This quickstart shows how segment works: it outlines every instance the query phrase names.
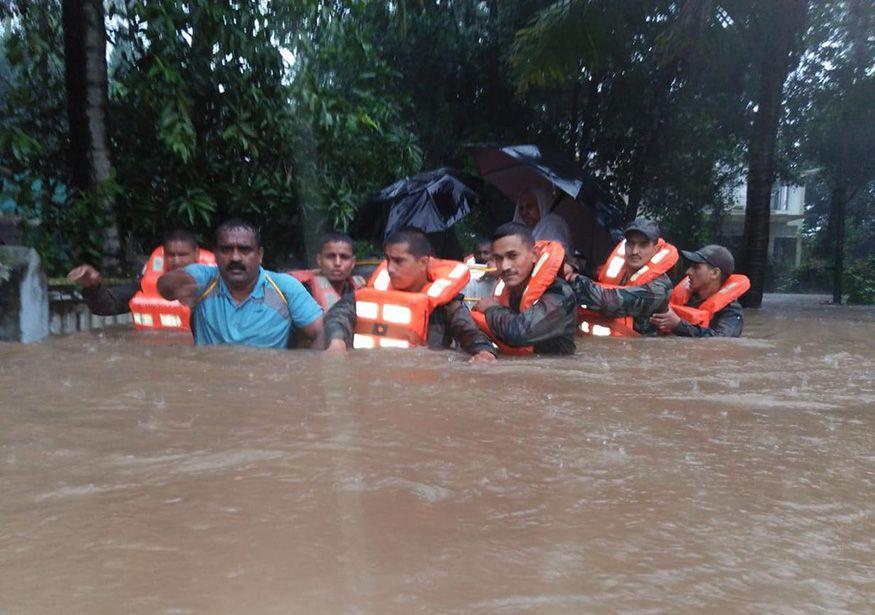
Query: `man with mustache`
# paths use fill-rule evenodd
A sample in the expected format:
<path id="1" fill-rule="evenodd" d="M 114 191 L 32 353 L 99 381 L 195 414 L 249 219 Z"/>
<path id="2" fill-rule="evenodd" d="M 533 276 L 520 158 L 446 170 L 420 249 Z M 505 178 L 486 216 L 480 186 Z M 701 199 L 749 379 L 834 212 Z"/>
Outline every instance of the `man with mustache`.
<path id="1" fill-rule="evenodd" d="M 158 290 L 165 299 L 178 301 L 192 307 L 192 327 L 195 344 L 238 344 L 266 348 L 287 348 L 292 331 L 305 346 L 322 344 L 322 310 L 299 281 L 286 274 L 271 272 L 262 268 L 263 250 L 260 233 L 254 225 L 239 219 L 230 219 L 217 227 L 215 251 L 217 266 L 190 265 L 181 270 L 167 272 L 158 280 Z"/>
<path id="2" fill-rule="evenodd" d="M 605 285 L 573 272 L 566 278 L 573 288 L 579 304 L 608 318 L 632 317 L 632 327 L 635 333 L 646 335 L 657 335 L 658 327 L 649 321 L 650 315 L 666 310 L 673 283 L 665 272 L 644 284 L 635 284 L 634 275 L 652 260 L 659 251 L 660 231 L 656 223 L 648 219 L 640 218 L 635 220 L 624 229 L 625 247 L 625 273 L 622 280 L 618 280 L 618 286 Z M 664 265 L 672 266 L 676 260 L 675 254 L 675 261 L 664 260 Z"/>
<path id="3" fill-rule="evenodd" d="M 507 294 L 506 306 L 493 296 L 481 299 L 474 305 L 473 310 L 484 316 L 476 318 L 502 348 L 503 352 L 518 353 L 523 350 L 539 354 L 573 354 L 575 350 L 576 315 L 577 306 L 574 294 L 569 285 L 554 273 L 544 282 L 546 287 L 532 305 L 523 310 L 519 308 L 533 278 L 539 275 L 534 271 L 539 260 L 532 231 L 526 224 L 510 222 L 500 226 L 495 232 L 492 239 L 492 256 L 500 280 L 504 287 L 501 292 Z M 561 265 L 561 249 L 558 257 Z"/>

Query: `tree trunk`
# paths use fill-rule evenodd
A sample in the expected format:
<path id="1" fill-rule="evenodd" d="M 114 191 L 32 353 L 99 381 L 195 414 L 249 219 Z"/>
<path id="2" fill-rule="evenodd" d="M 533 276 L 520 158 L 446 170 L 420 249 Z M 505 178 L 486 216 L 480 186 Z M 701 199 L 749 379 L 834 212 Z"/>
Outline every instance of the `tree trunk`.
<path id="1" fill-rule="evenodd" d="M 842 304 L 843 286 L 843 263 L 845 239 L 845 216 L 847 200 L 847 192 L 843 187 L 834 186 L 831 193 L 830 216 L 829 223 L 832 229 L 834 261 L 833 276 L 833 304 Z"/>
<path id="2" fill-rule="evenodd" d="M 111 200 L 103 196 L 102 189 L 112 173 L 107 126 L 108 86 L 106 56 L 106 38 L 102 0 L 62 0 L 65 58 L 65 76 L 71 147 L 71 166 L 73 187 L 83 195 L 91 196 L 103 210 L 104 224 L 102 231 L 102 269 L 108 273 L 117 273 L 120 267 L 119 233 L 115 214 Z"/>
<path id="3" fill-rule="evenodd" d="M 805 21 L 806 11 L 806 0 L 774 0 L 762 6 L 769 12 L 765 22 L 769 29 L 761 53 L 759 72 L 760 81 L 756 99 L 757 108 L 748 145 L 748 173 L 744 236 L 743 270 L 751 280 L 751 288 L 743 297 L 745 307 L 761 307 L 768 256 L 771 193 L 774 180 L 775 146 L 783 99 L 783 87 L 788 74 L 798 59 L 796 52 Z"/>

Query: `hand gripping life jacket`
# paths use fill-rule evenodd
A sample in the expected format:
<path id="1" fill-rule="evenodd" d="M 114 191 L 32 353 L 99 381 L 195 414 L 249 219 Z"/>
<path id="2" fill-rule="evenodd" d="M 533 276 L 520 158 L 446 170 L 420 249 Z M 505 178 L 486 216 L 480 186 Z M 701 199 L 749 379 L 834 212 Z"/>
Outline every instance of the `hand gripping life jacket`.
<path id="1" fill-rule="evenodd" d="M 301 283 L 306 285 L 310 293 L 323 309 L 325 313 L 341 298 L 335 290 L 330 281 L 322 275 L 318 269 L 312 270 L 298 270 L 288 271 L 287 273 L 298 279 Z M 360 276 L 354 275 L 349 278 L 349 282 L 355 290 L 365 287 L 365 280 Z"/>
<path id="2" fill-rule="evenodd" d="M 534 250 L 538 258 L 535 264 L 528 284 L 524 290 L 519 307 L 520 313 L 524 312 L 534 304 L 553 283 L 564 262 L 565 252 L 560 242 L 553 241 L 536 241 Z M 483 313 L 472 311 L 471 315 L 476 323 L 499 349 L 502 353 L 516 355 L 532 354 L 534 350 L 532 346 L 520 347 L 512 347 L 505 344 L 493 334 Z M 500 279 L 493 292 L 493 296 L 502 305 L 508 308 L 510 299 L 510 291 Z"/>
<path id="3" fill-rule="evenodd" d="M 469 282 L 470 276 L 467 266 L 462 262 L 429 258 L 428 283 L 420 292 L 397 291 L 392 288 L 385 260 L 375 270 L 367 287 L 355 291 L 356 307 L 356 324 L 353 342 L 353 348 L 405 348 L 427 344 L 428 320 L 433 310 L 452 301 Z"/>
<path id="4" fill-rule="evenodd" d="M 190 311 L 188 307 L 176 301 L 168 301 L 159 294 L 157 288 L 157 280 L 165 271 L 164 254 L 163 245 L 153 251 L 143 270 L 141 282 L 141 290 L 134 295 L 129 303 L 130 309 L 134 323 L 135 329 L 156 329 L 186 331 L 190 330 L 189 323 Z M 197 263 L 205 265 L 215 265 L 215 259 L 213 253 L 204 249 L 199 249 Z"/>
<path id="5" fill-rule="evenodd" d="M 637 271 L 627 277 L 628 269 L 625 257 L 625 238 L 619 242 L 604 265 L 599 270 L 598 283 L 605 288 L 619 288 L 646 284 L 671 270 L 679 259 L 677 248 L 660 238 L 656 243 L 657 250 L 653 257 Z M 608 317 L 596 311 L 588 310 L 584 305 L 578 308 L 579 334 L 584 335 L 626 337 L 633 337 L 638 335 L 633 326 L 634 320 L 632 316 L 620 317 Z"/>
<path id="6" fill-rule="evenodd" d="M 689 276 L 685 276 L 673 290 L 671 294 L 669 304 L 672 310 L 685 321 L 691 324 L 707 328 L 715 314 L 722 310 L 733 301 L 741 297 L 750 287 L 750 281 L 746 275 L 734 274 L 729 276 L 717 292 L 706 299 L 697 308 L 686 305 L 692 298 Z"/>

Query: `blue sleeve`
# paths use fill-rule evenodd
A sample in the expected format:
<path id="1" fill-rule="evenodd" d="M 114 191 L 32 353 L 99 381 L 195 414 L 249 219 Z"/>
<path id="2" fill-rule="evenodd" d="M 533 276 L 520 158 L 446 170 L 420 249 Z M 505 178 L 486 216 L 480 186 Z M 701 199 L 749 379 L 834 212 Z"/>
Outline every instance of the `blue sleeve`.
<path id="1" fill-rule="evenodd" d="M 302 284 L 292 276 L 285 274 L 271 274 L 287 299 L 292 324 L 298 328 L 305 327 L 313 322 L 322 315 L 322 309 Z"/>
<path id="2" fill-rule="evenodd" d="M 218 267 L 209 265 L 193 264 L 183 267 L 183 271 L 193 277 L 197 285 L 197 292 L 198 296 L 204 291 L 211 281 L 217 277 L 218 273 Z"/>

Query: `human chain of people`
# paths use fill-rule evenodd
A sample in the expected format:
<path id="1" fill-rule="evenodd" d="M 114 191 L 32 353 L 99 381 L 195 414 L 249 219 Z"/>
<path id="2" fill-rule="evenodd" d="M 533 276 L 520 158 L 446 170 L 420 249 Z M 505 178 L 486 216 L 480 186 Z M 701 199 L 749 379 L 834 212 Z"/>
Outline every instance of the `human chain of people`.
<path id="1" fill-rule="evenodd" d="M 738 337 L 743 329 L 742 309 L 737 300 L 751 285 L 746 277 L 735 273 L 733 256 L 724 246 L 708 245 L 693 251 L 678 250 L 663 238 L 655 221 L 639 217 L 622 229 L 622 238 L 593 276 L 587 276 L 569 248 L 567 224 L 542 206 L 547 199 L 529 190 L 518 201 L 514 219 L 497 227 L 490 238 L 477 240 L 473 253 L 462 261 L 439 258 L 424 231 L 408 226 L 389 233 L 383 244 L 383 259 L 367 280 L 352 273 L 357 266 L 352 238 L 342 232 L 329 232 L 320 239 L 315 270 L 266 271 L 260 230 L 253 223 L 233 217 L 217 226 L 213 252 L 199 246 L 191 231 L 172 229 L 150 256 L 139 281 L 121 286 L 104 286 L 100 273 L 89 264 L 74 268 L 67 277 L 81 287 L 84 300 L 95 315 L 110 315 L 130 311 L 137 329 L 190 330 L 197 345 L 236 344 L 262 348 L 310 348 L 335 353 L 373 349 L 427 347 L 434 349 L 456 349 L 469 355 L 474 363 L 490 362 L 502 355 L 570 355 L 576 351 L 575 339 L 581 336 L 623 336 Z M 681 257 L 689 264 L 682 278 L 674 285 L 669 275 Z"/>

